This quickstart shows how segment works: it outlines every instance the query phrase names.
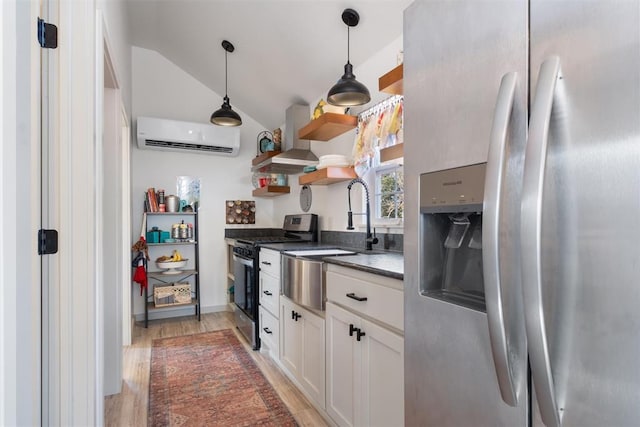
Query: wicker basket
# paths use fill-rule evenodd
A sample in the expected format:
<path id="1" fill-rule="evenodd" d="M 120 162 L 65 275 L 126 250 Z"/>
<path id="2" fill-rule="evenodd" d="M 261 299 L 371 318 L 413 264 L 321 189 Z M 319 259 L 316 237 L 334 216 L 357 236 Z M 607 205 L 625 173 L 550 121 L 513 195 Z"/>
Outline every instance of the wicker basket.
<path id="1" fill-rule="evenodd" d="M 155 307 L 161 307 L 179 305 L 191 303 L 191 285 L 188 283 L 176 283 L 169 286 L 158 286 L 154 287 L 154 301 Z"/>

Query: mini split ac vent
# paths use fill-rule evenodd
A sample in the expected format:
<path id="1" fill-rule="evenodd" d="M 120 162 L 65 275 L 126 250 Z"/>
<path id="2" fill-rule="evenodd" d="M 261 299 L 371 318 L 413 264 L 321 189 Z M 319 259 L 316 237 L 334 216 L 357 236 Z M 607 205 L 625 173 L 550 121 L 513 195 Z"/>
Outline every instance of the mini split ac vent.
<path id="1" fill-rule="evenodd" d="M 148 148 L 152 147 L 161 148 L 170 148 L 182 150 L 187 150 L 199 152 L 204 152 L 221 153 L 230 154 L 234 151 L 232 147 L 225 147 L 208 145 L 176 142 L 168 141 L 152 140 L 146 139 L 145 144 Z"/>
<path id="2" fill-rule="evenodd" d="M 137 148 L 179 152 L 201 153 L 225 156 L 238 156 L 240 143 L 240 129 L 236 127 L 225 127 L 215 126 L 209 123 L 205 124 L 146 117 L 137 117 Z"/>

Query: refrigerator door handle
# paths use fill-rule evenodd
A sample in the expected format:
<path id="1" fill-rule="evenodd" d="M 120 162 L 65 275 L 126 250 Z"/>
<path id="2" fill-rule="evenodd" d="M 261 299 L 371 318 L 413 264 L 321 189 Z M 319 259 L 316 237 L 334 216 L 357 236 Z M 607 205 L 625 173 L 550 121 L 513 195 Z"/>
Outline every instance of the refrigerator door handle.
<path id="1" fill-rule="evenodd" d="M 485 179 L 482 234 L 483 248 L 483 270 L 487 316 L 494 363 L 500 390 L 503 401 L 514 408 L 518 404 L 517 383 L 514 374 L 513 359 L 509 356 L 514 349 L 510 349 L 505 314 L 504 302 L 500 272 L 500 258 L 499 247 L 501 195 L 505 170 L 505 157 L 507 153 L 507 138 L 514 102 L 515 92 L 518 76 L 516 72 L 511 72 L 504 75 L 501 81 L 495 109 L 490 139 Z"/>
<path id="2" fill-rule="evenodd" d="M 521 256 L 526 330 L 532 376 L 541 417 L 547 427 L 561 426 L 561 413 L 558 409 L 546 331 L 542 297 L 541 252 L 542 207 L 545 165 L 548 141 L 548 135 L 555 92 L 557 83 L 561 78 L 560 60 L 556 55 L 544 61 L 541 66 L 530 118 L 529 133 L 525 157 L 521 210 Z"/>

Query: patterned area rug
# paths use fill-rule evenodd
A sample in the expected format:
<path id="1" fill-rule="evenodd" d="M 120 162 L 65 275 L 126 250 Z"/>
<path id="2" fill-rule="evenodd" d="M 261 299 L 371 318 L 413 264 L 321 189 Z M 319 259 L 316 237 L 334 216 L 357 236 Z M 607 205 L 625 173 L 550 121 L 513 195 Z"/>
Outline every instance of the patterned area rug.
<path id="1" fill-rule="evenodd" d="M 296 421 L 232 331 L 228 329 L 219 331 L 153 340 L 152 348 L 149 399 L 149 426 L 297 426 Z"/>

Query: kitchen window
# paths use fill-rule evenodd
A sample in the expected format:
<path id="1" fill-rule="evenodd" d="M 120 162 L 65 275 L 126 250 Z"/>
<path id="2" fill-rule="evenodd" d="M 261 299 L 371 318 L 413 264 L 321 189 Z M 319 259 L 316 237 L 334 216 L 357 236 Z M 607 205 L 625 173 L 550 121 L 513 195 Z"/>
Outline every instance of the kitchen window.
<path id="1" fill-rule="evenodd" d="M 371 201 L 372 223 L 377 226 L 385 226 L 402 225 L 404 213 L 404 179 L 402 158 L 370 169 L 366 175 L 365 180 L 371 191 Z"/>
<path id="2" fill-rule="evenodd" d="M 371 221 L 373 226 L 389 227 L 402 227 L 404 210 L 404 178 L 402 160 L 402 150 L 387 150 L 403 143 L 403 98 L 401 95 L 391 97 L 379 103 L 359 114 L 358 123 L 353 149 L 353 155 L 355 171 L 366 183 L 370 193 L 371 213 Z"/>

